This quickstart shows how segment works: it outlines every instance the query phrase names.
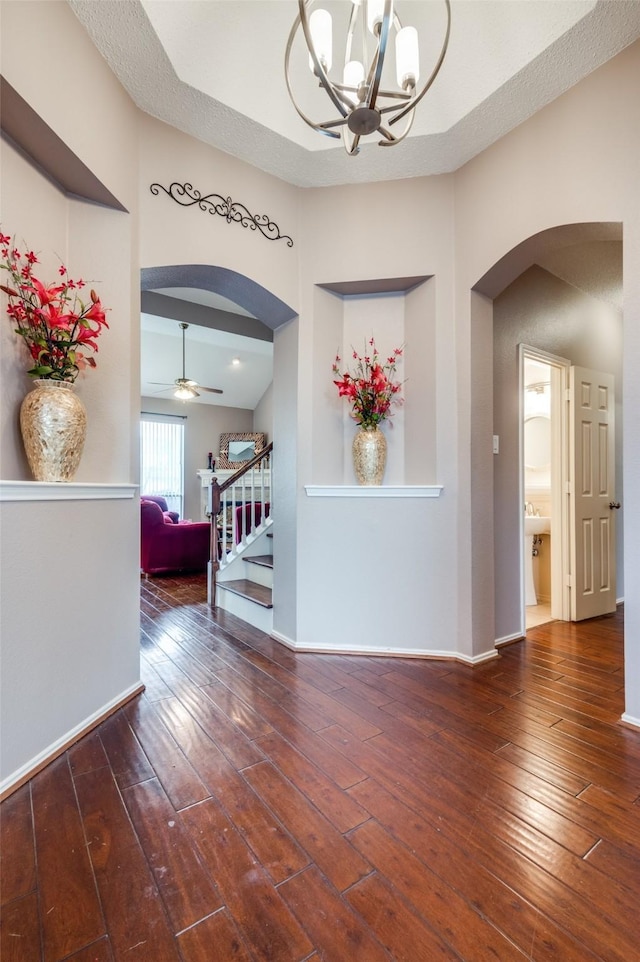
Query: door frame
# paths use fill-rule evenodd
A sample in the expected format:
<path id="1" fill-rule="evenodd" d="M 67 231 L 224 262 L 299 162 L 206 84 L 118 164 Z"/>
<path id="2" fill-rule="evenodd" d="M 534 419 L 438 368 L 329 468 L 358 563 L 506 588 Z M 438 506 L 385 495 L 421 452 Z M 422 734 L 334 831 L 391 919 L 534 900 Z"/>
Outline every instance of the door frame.
<path id="1" fill-rule="evenodd" d="M 524 372 L 525 360 L 529 358 L 549 365 L 551 385 L 551 512 L 555 537 L 551 537 L 551 618 L 558 620 L 570 621 L 571 602 L 569 578 L 570 564 L 570 522 L 568 506 L 569 459 L 569 383 L 571 363 L 568 359 L 520 342 L 518 346 L 519 424 L 519 483 L 520 505 L 525 505 L 524 434 Z M 520 568 L 521 630 L 522 636 L 526 636 L 525 555 L 524 513 L 521 508 L 522 520 L 520 526 Z"/>

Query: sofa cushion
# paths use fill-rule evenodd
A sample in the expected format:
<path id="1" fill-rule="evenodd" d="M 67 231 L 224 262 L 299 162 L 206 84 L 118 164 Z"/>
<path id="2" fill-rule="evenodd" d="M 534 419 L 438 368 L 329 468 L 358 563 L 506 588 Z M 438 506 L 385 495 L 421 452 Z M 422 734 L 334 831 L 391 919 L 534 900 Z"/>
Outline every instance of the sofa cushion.
<path id="1" fill-rule="evenodd" d="M 158 505 L 165 516 L 165 519 L 168 523 L 169 519 L 172 523 L 178 523 L 179 519 L 179 513 L 177 512 L 168 510 L 168 506 L 165 498 L 161 496 L 141 494 L 141 502 L 147 501 L 151 501 Z M 168 513 L 169 518 L 166 517 Z"/>

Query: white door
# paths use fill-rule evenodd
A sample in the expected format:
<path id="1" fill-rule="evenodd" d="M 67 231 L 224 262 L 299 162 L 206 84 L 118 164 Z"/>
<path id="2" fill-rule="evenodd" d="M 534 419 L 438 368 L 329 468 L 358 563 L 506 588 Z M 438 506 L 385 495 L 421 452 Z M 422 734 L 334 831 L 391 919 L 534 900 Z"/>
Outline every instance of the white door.
<path id="1" fill-rule="evenodd" d="M 615 486 L 614 379 L 612 375 L 572 366 L 570 373 L 570 470 L 569 499 L 571 574 L 571 621 L 577 621 L 615 611 L 616 605 L 616 509 Z"/>

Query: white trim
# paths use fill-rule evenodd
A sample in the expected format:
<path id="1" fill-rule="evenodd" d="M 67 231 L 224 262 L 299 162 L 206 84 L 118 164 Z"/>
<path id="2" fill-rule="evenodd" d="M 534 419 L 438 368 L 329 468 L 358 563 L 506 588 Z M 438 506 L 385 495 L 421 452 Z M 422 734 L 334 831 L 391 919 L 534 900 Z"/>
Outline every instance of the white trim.
<path id="1" fill-rule="evenodd" d="M 494 650 L 475 656 L 467 656 L 454 651 L 432 651 L 424 649 L 394 648 L 376 648 L 364 646 L 354 646 L 326 645 L 318 646 L 302 644 L 294 641 L 276 630 L 272 630 L 270 636 L 290 649 L 299 652 L 326 654 L 361 655 L 384 657 L 395 657 L 446 660 L 460 661 L 471 666 L 477 665 L 498 657 L 498 652 Z"/>
<path id="2" fill-rule="evenodd" d="M 395 485 L 373 486 L 347 485 L 304 485 L 308 497 L 345 497 L 428 498 L 438 498 L 443 489 L 443 485 Z"/>
<path id="3" fill-rule="evenodd" d="M 626 724 L 634 727 L 640 729 L 640 718 L 637 718 L 625 712 L 621 717 L 621 721 Z"/>
<path id="4" fill-rule="evenodd" d="M 14 786 L 27 780 L 43 768 L 107 717 L 136 695 L 145 690 L 141 682 L 137 681 L 84 720 L 63 735 L 3 780 L 0 784 L 0 798 L 4 798 L 6 793 Z"/>
<path id="5" fill-rule="evenodd" d="M 495 640 L 495 646 L 498 647 L 509 644 L 514 641 L 523 640 L 525 639 L 525 635 L 521 632 L 516 632 L 510 635 L 504 636 Z"/>
<path id="6" fill-rule="evenodd" d="M 58 483 L 29 481 L 0 481 L 0 502 L 33 501 L 88 500 L 104 500 L 133 499 L 137 490 L 137 486 L 132 484 L 82 483 L 70 482 L 62 482 Z"/>

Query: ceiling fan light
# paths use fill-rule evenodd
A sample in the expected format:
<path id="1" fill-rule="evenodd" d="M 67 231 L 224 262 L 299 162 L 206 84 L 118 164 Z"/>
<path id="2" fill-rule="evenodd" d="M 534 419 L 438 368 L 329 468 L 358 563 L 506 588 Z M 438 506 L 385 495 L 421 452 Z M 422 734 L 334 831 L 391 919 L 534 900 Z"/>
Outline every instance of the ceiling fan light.
<path id="1" fill-rule="evenodd" d="M 419 79 L 419 53 L 418 34 L 416 28 L 412 26 L 407 26 L 398 31 L 396 38 L 396 69 L 398 86 L 405 90 L 409 87 L 415 87 Z"/>
<path id="2" fill-rule="evenodd" d="M 330 13 L 323 9 L 316 9 L 309 18 L 309 27 L 313 45 L 317 58 L 321 63 L 324 69 L 328 74 L 332 65 L 332 19 Z M 312 73 L 316 72 L 314 61 L 310 54 L 309 59 L 309 66 Z"/>
<path id="3" fill-rule="evenodd" d="M 192 388 L 185 385 L 181 385 L 175 390 L 174 395 L 175 398 L 181 400 L 190 400 L 198 396 L 198 393 Z"/>

